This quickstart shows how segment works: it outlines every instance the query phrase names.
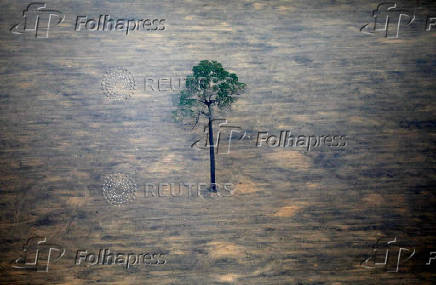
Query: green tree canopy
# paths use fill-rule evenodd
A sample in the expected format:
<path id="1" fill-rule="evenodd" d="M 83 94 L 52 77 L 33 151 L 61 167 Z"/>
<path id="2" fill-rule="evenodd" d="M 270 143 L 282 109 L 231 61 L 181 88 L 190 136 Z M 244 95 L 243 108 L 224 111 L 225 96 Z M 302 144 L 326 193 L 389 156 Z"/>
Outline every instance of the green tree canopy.
<path id="1" fill-rule="evenodd" d="M 193 73 L 186 78 L 185 89 L 181 91 L 175 99 L 175 103 L 178 107 L 174 114 L 175 119 L 179 121 L 186 121 L 186 119 L 194 118 L 194 127 L 198 122 L 200 116 L 212 117 L 212 107 L 218 107 L 219 110 L 228 110 L 237 99 L 237 95 L 241 94 L 247 85 L 238 81 L 238 77 L 235 73 L 231 73 L 225 70 L 219 62 L 204 60 L 192 68 Z"/>

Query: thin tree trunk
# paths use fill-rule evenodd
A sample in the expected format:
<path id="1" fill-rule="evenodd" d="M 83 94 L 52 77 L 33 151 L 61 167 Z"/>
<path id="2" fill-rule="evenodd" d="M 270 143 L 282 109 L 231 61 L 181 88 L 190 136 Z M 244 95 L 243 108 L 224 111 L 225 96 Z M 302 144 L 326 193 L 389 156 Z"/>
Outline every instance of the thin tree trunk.
<path id="1" fill-rule="evenodd" d="M 209 121 L 208 126 L 209 138 L 210 158 L 210 176 L 211 182 L 210 191 L 214 192 L 218 191 L 216 190 L 215 171 L 215 165 L 214 148 L 213 127 L 213 120 L 212 109 L 210 105 L 208 105 L 209 113 Z"/>

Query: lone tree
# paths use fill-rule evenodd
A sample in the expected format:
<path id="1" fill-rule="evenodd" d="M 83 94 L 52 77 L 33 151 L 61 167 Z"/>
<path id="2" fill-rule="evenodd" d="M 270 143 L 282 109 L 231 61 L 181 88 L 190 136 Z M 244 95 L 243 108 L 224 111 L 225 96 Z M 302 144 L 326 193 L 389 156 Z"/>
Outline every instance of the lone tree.
<path id="1" fill-rule="evenodd" d="M 186 78 L 185 88 L 177 95 L 174 102 L 178 109 L 172 113 L 177 121 L 186 122 L 187 119 L 193 129 L 197 126 L 201 118 L 204 117 L 208 120 L 208 132 L 210 163 L 210 174 L 211 184 L 210 191 L 216 192 L 215 167 L 215 155 L 213 131 L 213 123 L 215 111 L 225 111 L 230 110 L 231 106 L 237 99 L 236 95 L 240 95 L 245 90 L 246 84 L 239 82 L 236 74 L 227 72 L 218 61 L 212 61 L 204 60 L 192 68 L 193 74 Z"/>

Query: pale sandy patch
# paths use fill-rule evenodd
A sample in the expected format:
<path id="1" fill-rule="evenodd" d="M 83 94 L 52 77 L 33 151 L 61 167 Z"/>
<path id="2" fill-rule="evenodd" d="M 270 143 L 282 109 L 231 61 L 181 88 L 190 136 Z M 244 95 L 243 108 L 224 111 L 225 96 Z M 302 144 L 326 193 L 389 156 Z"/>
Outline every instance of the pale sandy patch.
<path id="1" fill-rule="evenodd" d="M 294 216 L 297 211 L 301 209 L 301 207 L 296 205 L 291 205 L 289 206 L 285 206 L 280 208 L 273 216 L 280 217 L 289 217 Z"/>
<path id="2" fill-rule="evenodd" d="M 311 190 L 320 189 L 321 187 L 322 186 L 318 183 L 311 183 L 309 182 L 305 184 L 307 188 Z"/>
<path id="3" fill-rule="evenodd" d="M 275 162 L 279 167 L 288 168 L 299 168 L 306 169 L 311 167 L 311 162 L 310 158 L 299 152 L 294 150 L 290 150 L 285 148 L 286 149 L 281 149 L 278 151 L 272 153 L 266 154 L 267 157 Z"/>
<path id="4" fill-rule="evenodd" d="M 40 159 L 38 158 L 33 158 L 35 157 L 27 158 L 27 157 L 21 160 L 21 164 L 22 166 L 35 167 L 40 167 L 44 166 L 45 163 Z"/>
<path id="5" fill-rule="evenodd" d="M 264 9 L 265 5 L 264 3 L 254 3 L 253 6 L 256 10 L 259 10 Z"/>
<path id="6" fill-rule="evenodd" d="M 219 282 L 225 282 L 232 283 L 236 281 L 241 276 L 237 274 L 233 274 L 232 273 L 228 274 L 215 276 L 215 279 Z"/>
<path id="7" fill-rule="evenodd" d="M 20 88 L 24 89 L 29 88 L 33 86 L 33 82 L 25 81 L 24 82 L 20 82 L 18 85 Z"/>
<path id="8" fill-rule="evenodd" d="M 71 171 L 72 176 L 76 178 L 79 178 L 81 180 L 86 180 L 90 179 L 90 174 L 89 172 L 81 171 L 75 169 Z"/>
<path id="9" fill-rule="evenodd" d="M 166 155 L 157 162 L 153 163 L 149 168 L 150 173 L 151 172 L 157 172 L 162 173 L 169 174 L 173 171 L 179 171 L 183 169 L 184 167 L 183 158 L 181 155 L 177 155 L 172 153 Z"/>
<path id="10" fill-rule="evenodd" d="M 76 285 L 82 285 L 86 283 L 86 281 L 79 279 L 74 278 L 76 277 L 70 276 L 66 276 L 64 280 L 65 284 Z"/>
<path id="11" fill-rule="evenodd" d="M 371 206 L 380 206 L 386 203 L 382 195 L 374 193 L 372 194 L 366 195 L 362 200 L 362 201 Z"/>
<path id="12" fill-rule="evenodd" d="M 280 208 L 273 214 L 273 216 L 278 217 L 291 217 L 293 216 L 299 211 L 307 205 L 307 203 L 305 202 L 288 202 L 287 205 Z"/>
<path id="13" fill-rule="evenodd" d="M 87 199 L 84 197 L 69 197 L 66 202 L 68 205 L 75 208 L 75 207 L 79 207 L 83 206 L 86 202 Z"/>
<path id="14" fill-rule="evenodd" d="M 365 125 L 366 126 L 371 125 L 376 126 L 380 126 L 380 121 L 379 121 L 372 119 L 367 118 L 358 116 L 353 116 L 349 118 L 349 122 L 357 124 Z"/>
<path id="15" fill-rule="evenodd" d="M 280 6 L 279 5 L 278 10 L 280 14 L 285 14 L 291 12 L 295 12 L 296 10 L 296 8 L 291 6 Z"/>
<path id="16" fill-rule="evenodd" d="M 241 194 L 248 194 L 260 191 L 263 189 L 258 188 L 254 182 L 248 178 L 246 177 L 242 177 L 238 179 L 238 184 L 236 184 L 235 189 L 235 191 L 234 189 L 236 195 Z"/>
<path id="17" fill-rule="evenodd" d="M 238 259 L 244 256 L 245 256 L 245 250 L 243 247 L 233 243 L 229 242 L 210 242 L 206 245 L 209 247 L 208 252 L 208 256 L 213 259 L 225 258 L 229 258 L 230 257 Z"/>

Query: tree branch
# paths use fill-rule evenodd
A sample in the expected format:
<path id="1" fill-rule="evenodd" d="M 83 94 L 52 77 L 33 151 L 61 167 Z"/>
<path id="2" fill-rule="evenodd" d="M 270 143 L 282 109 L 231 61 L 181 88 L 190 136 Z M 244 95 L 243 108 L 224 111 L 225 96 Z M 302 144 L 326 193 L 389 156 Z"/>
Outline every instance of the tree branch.
<path id="1" fill-rule="evenodd" d="M 203 111 L 199 112 L 198 113 L 196 117 L 194 126 L 192 128 L 193 130 L 196 126 L 197 127 L 201 113 Z"/>

